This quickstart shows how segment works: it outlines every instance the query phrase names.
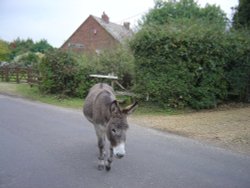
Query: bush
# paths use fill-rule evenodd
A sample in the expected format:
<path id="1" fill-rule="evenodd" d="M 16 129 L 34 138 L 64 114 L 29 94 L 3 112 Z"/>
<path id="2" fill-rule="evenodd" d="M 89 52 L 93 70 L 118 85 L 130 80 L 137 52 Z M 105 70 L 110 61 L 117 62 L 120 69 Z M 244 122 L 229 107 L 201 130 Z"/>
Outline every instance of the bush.
<path id="1" fill-rule="evenodd" d="M 44 54 L 38 52 L 34 53 L 32 52 L 29 52 L 16 56 L 12 62 L 13 63 L 20 65 L 18 66 L 27 67 L 31 67 L 37 69 L 39 66 L 40 62 L 41 62 L 44 55 Z"/>
<path id="2" fill-rule="evenodd" d="M 91 74 L 100 74 L 104 75 L 113 74 L 118 76 L 120 83 L 126 88 L 131 88 L 133 84 L 134 72 L 134 59 L 132 54 L 126 47 L 120 47 L 116 49 L 109 51 L 103 51 L 98 55 L 89 57 L 85 56 L 81 56 L 78 60 L 79 68 L 80 73 L 77 79 L 79 84 L 79 86 L 77 90 L 78 96 L 85 97 L 87 94 L 89 89 L 94 83 L 101 82 L 112 82 L 106 79 L 97 79 L 88 77 Z"/>
<path id="3" fill-rule="evenodd" d="M 103 52 L 97 56 L 87 56 L 83 55 L 81 56 L 74 54 L 64 52 L 55 50 L 46 54 L 39 68 L 41 73 L 42 81 L 41 79 L 40 90 L 46 93 L 59 94 L 65 96 L 81 97 L 82 98 L 86 97 L 90 87 L 98 82 L 109 82 L 109 80 L 103 80 L 92 78 L 88 75 L 93 74 L 102 74 L 107 75 L 113 73 L 119 77 L 120 81 L 124 86 L 128 88 L 132 86 L 132 80 L 134 76 L 134 66 L 133 57 L 129 50 L 121 47 L 116 49 L 117 50 Z"/>
<path id="4" fill-rule="evenodd" d="M 228 100 L 241 101 L 249 101 L 247 92 L 250 92 L 249 83 L 250 85 L 250 40 L 249 35 L 250 35 L 249 31 L 245 31 L 241 30 L 243 31 L 231 31 L 228 35 L 228 39 L 225 47 L 226 51 L 225 56 L 226 62 L 227 62 L 224 68 L 225 70 L 225 76 L 228 83 Z"/>
<path id="5" fill-rule="evenodd" d="M 218 29 L 216 24 L 209 27 L 198 21 L 181 19 L 166 25 L 145 27 L 140 31 L 136 35 L 130 44 L 135 57 L 136 85 L 136 89 L 138 93 L 144 96 L 148 95 L 151 101 L 159 103 L 163 106 L 182 107 L 189 106 L 196 109 L 206 108 L 210 108 L 215 106 L 221 102 L 228 99 L 229 91 L 229 87 L 236 89 L 236 95 L 239 95 L 241 90 L 246 87 L 246 75 L 249 74 L 249 67 L 247 71 L 245 64 L 249 65 L 249 39 L 241 35 L 241 40 L 233 35 Z M 236 76 L 241 70 L 243 75 Z M 237 62 L 238 69 L 233 65 Z M 244 40 L 248 42 L 241 44 Z M 240 87 L 237 82 L 241 82 Z"/>
<path id="6" fill-rule="evenodd" d="M 52 51 L 47 53 L 46 54 L 42 62 L 39 67 L 42 79 L 41 81 L 40 88 L 42 92 L 56 94 L 71 96 L 75 96 L 78 85 L 77 81 L 76 76 L 79 72 L 78 71 L 77 62 L 75 58 L 69 54 L 61 51 L 55 50 Z"/>
<path id="7" fill-rule="evenodd" d="M 97 81 L 91 78 L 89 75 L 92 74 L 97 67 L 97 65 L 93 64 L 90 57 L 84 56 L 85 55 L 78 57 L 77 62 L 78 60 L 78 74 L 76 74 L 76 81 L 78 84 L 78 86 L 76 90 L 76 96 L 81 98 L 85 98 L 87 95 L 89 90 Z"/>
<path id="8" fill-rule="evenodd" d="M 92 63 L 95 65 L 97 65 L 95 70 L 95 73 L 102 74 L 106 74 L 104 75 L 110 74 L 110 73 L 115 75 L 118 76 L 119 80 L 124 87 L 128 88 L 132 86 L 132 81 L 134 77 L 134 60 L 133 56 L 131 52 L 128 48 L 124 47 L 121 46 L 114 50 L 108 51 L 104 51 L 96 57 Z"/>

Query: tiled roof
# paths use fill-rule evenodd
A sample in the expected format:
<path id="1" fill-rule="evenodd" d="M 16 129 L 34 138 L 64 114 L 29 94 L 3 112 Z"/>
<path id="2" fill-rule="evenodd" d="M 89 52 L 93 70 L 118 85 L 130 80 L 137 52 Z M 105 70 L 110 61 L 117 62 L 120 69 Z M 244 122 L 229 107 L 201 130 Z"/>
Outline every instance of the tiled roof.
<path id="1" fill-rule="evenodd" d="M 115 23 L 109 22 L 105 22 L 103 19 L 92 15 L 93 18 L 108 32 L 114 37 L 117 41 L 122 42 L 126 39 L 130 38 L 131 36 L 132 38 L 133 33 L 134 32 L 130 29 L 125 28 L 123 25 L 119 25 Z"/>

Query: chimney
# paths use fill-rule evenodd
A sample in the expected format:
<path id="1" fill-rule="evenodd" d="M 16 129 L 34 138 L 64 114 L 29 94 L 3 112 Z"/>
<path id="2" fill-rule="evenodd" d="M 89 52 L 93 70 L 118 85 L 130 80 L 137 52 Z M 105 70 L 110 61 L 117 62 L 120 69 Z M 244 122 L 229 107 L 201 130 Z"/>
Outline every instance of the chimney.
<path id="1" fill-rule="evenodd" d="M 102 20 L 107 23 L 109 23 L 109 18 L 105 13 L 104 11 L 102 15 Z"/>
<path id="2" fill-rule="evenodd" d="M 130 28 L 130 22 L 124 22 L 123 25 L 128 31 Z"/>

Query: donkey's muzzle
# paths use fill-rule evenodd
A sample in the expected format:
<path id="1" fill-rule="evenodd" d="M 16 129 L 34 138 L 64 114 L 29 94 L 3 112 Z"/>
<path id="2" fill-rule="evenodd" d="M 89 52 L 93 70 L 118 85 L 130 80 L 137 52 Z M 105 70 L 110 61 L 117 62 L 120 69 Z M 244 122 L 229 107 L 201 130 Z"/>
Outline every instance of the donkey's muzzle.
<path id="1" fill-rule="evenodd" d="M 115 156 L 116 156 L 116 158 L 120 159 L 125 156 L 122 154 L 117 153 Z"/>
<path id="2" fill-rule="evenodd" d="M 124 143 L 120 143 L 120 144 L 113 148 L 113 153 L 116 158 L 121 159 L 123 156 L 124 158 L 125 152 L 126 154 L 125 149 L 125 144 Z"/>

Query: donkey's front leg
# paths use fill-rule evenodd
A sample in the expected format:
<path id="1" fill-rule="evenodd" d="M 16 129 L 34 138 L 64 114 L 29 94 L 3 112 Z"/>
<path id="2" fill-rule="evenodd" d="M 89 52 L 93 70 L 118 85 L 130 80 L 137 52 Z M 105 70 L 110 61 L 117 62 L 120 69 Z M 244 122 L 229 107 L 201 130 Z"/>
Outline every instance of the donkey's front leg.
<path id="1" fill-rule="evenodd" d="M 108 172 L 111 168 L 111 164 L 113 160 L 113 149 L 111 145 L 110 148 L 110 152 L 109 157 L 106 164 L 106 169 Z"/>
<path id="2" fill-rule="evenodd" d="M 99 158 L 98 170 L 103 170 L 105 165 L 105 160 L 104 162 L 105 156 L 105 138 L 103 137 L 99 137 L 98 140 L 99 155 L 98 160 Z"/>

